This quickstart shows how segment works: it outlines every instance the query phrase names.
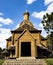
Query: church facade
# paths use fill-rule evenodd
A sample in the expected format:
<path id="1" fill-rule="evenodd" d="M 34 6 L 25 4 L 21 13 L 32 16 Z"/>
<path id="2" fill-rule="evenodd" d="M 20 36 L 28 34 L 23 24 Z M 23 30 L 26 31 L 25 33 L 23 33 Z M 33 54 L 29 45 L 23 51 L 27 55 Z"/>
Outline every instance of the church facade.
<path id="1" fill-rule="evenodd" d="M 19 27 L 15 30 L 11 31 L 12 35 L 10 38 L 6 39 L 7 43 L 6 44 L 6 49 L 8 52 L 9 53 L 5 56 L 9 58 L 14 58 L 27 57 L 32 57 L 39 58 L 44 57 L 48 57 L 50 53 L 47 48 L 47 41 L 46 43 L 47 39 L 46 39 L 42 36 L 41 35 L 41 30 L 36 30 L 38 29 L 34 28 L 33 24 L 30 22 L 29 17 L 30 14 L 27 12 L 25 12 L 23 16 L 23 21 L 20 23 Z"/>

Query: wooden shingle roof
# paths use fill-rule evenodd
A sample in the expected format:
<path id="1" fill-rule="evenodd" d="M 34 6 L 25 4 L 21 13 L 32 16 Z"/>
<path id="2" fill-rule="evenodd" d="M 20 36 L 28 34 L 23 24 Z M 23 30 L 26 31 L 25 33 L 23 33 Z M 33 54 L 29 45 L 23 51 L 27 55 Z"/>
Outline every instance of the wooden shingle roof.
<path id="1" fill-rule="evenodd" d="M 41 40 L 48 40 L 42 36 L 41 35 Z"/>
<path id="2" fill-rule="evenodd" d="M 24 24 L 24 25 L 20 27 L 13 31 L 10 32 L 18 32 L 16 33 L 24 31 L 26 29 L 31 32 L 41 32 L 41 30 L 37 30 L 37 29 L 27 24 Z"/>
<path id="3" fill-rule="evenodd" d="M 12 36 L 11 36 L 7 39 L 5 40 L 10 41 L 12 40 Z"/>

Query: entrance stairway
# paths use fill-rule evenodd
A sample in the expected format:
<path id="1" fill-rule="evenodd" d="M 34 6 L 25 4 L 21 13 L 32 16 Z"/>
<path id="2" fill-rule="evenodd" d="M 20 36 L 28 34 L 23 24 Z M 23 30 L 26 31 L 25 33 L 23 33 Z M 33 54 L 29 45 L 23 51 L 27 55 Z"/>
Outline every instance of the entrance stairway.
<path id="1" fill-rule="evenodd" d="M 11 59 L 5 60 L 3 64 L 1 65 L 47 65 L 47 63 L 43 60 L 45 59 L 41 59 L 29 58 L 30 57 L 27 58 L 25 57 L 23 58 Z"/>

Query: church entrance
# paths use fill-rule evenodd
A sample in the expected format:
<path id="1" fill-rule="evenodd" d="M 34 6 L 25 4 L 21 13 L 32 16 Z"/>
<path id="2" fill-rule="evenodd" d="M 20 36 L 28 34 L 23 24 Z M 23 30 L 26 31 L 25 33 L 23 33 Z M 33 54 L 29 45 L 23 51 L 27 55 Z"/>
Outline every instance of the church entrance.
<path id="1" fill-rule="evenodd" d="M 24 57 L 31 56 L 31 43 L 29 42 L 21 42 L 21 56 Z"/>

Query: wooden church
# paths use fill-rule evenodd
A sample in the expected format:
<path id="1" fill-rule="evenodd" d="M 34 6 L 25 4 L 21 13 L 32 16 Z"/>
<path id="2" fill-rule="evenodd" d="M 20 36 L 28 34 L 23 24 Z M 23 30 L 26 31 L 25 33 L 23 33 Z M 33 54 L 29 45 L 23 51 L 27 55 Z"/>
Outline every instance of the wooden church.
<path id="1" fill-rule="evenodd" d="M 19 28 L 18 28 L 15 30 L 11 31 L 12 35 L 10 38 L 6 39 L 7 43 L 6 44 L 6 51 L 5 49 L 6 54 L 6 58 L 15 58 L 26 57 L 30 57 L 41 58 L 48 57 L 50 53 L 50 52 L 47 48 L 47 42 L 46 44 L 47 39 L 46 39 L 42 36 L 41 35 L 41 30 L 36 30 L 38 29 L 34 28 L 34 25 L 30 22 L 29 17 L 30 13 L 29 15 L 29 12 L 25 12 L 23 15 L 23 21 L 20 23 Z"/>

